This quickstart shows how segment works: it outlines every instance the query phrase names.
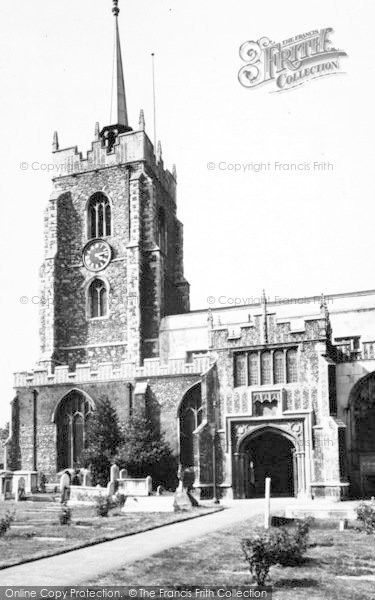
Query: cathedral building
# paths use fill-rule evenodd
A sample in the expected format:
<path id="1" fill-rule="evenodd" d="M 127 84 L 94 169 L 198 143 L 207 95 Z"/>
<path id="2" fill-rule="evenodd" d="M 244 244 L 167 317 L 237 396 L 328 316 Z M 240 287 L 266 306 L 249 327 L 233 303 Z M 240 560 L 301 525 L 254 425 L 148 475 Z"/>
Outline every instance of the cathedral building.
<path id="1" fill-rule="evenodd" d="M 41 354 L 34 371 L 15 373 L 15 396 L 12 402 L 11 436 L 7 446 L 7 468 L 46 475 L 52 482 L 63 469 L 80 467 L 88 421 L 103 397 L 109 398 L 124 424 L 138 407 L 146 411 L 154 426 L 162 431 L 182 466 L 195 468 L 195 488 L 208 498 L 216 491 L 222 496 L 241 498 L 263 495 L 265 476 L 271 476 L 273 495 L 340 499 L 352 495 L 375 496 L 375 290 L 276 302 L 264 296 L 252 305 L 189 311 L 189 286 L 183 271 L 183 227 L 177 216 L 176 171 L 165 169 L 160 143 L 156 150 L 146 134 L 143 112 L 136 127 L 128 122 L 118 22 L 118 2 L 114 0 L 116 51 L 116 108 L 112 124 L 101 129 L 97 123 L 91 148 L 84 157 L 75 147 L 62 149 L 56 133 L 52 145 L 57 174 L 45 214 L 44 261 L 40 272 L 42 295 L 40 334 Z"/>

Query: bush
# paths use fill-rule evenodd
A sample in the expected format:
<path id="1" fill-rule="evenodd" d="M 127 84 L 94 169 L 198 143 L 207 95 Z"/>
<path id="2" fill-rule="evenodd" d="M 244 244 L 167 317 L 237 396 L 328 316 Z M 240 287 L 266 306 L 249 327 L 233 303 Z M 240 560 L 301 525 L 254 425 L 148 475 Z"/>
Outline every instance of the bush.
<path id="1" fill-rule="evenodd" d="M 103 517 L 107 517 L 110 509 L 111 507 L 111 501 L 109 497 L 107 496 L 102 496 L 100 495 L 95 498 L 95 505 L 97 515 Z"/>
<path id="2" fill-rule="evenodd" d="M 48 483 L 48 479 L 44 473 L 42 473 L 40 474 L 39 483 L 40 492 L 45 494 L 46 490 L 46 484 Z"/>
<path id="3" fill-rule="evenodd" d="M 62 504 L 61 509 L 59 515 L 59 519 L 60 525 L 70 525 L 71 523 L 72 516 L 72 512 L 70 508 L 65 504 Z"/>
<path id="4" fill-rule="evenodd" d="M 367 504 L 363 502 L 357 507 L 357 519 L 363 523 L 366 534 L 373 534 L 375 531 L 375 504 Z"/>
<path id="5" fill-rule="evenodd" d="M 11 526 L 11 524 L 14 520 L 14 513 L 9 513 L 11 512 L 7 511 L 4 516 L 0 517 L 0 537 L 4 536 L 5 534 Z"/>
<path id="6" fill-rule="evenodd" d="M 280 564 L 282 566 L 295 566 L 303 563 L 303 555 L 307 548 L 307 539 L 310 525 L 304 521 L 299 521 L 295 531 L 290 533 L 285 529 L 265 531 L 250 538 L 242 540 L 242 548 L 245 558 L 249 565 L 250 571 L 259 586 L 263 586 L 272 565 Z"/>
<path id="7" fill-rule="evenodd" d="M 126 496 L 125 494 L 121 492 L 117 492 L 115 495 L 114 502 L 115 506 L 119 508 L 122 508 L 125 504 L 126 500 Z"/>

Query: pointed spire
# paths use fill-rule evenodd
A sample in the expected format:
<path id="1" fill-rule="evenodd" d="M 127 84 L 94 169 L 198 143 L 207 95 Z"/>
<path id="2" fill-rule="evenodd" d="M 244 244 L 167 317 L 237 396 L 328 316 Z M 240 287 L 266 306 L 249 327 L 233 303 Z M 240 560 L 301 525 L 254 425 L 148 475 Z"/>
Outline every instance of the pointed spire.
<path id="1" fill-rule="evenodd" d="M 96 122 L 95 127 L 95 141 L 99 141 L 100 139 L 100 127 L 99 122 Z"/>
<path id="2" fill-rule="evenodd" d="M 139 130 L 144 131 L 145 129 L 145 120 L 144 113 L 143 109 L 140 110 L 139 121 Z"/>
<path id="3" fill-rule="evenodd" d="M 156 162 L 158 163 L 162 161 L 162 148 L 161 143 L 162 142 L 158 141 L 157 148 L 156 158 Z"/>
<path id="4" fill-rule="evenodd" d="M 175 180 L 176 182 L 177 180 L 177 171 L 176 166 L 177 165 L 173 164 L 172 169 L 172 175 Z"/>
<path id="5" fill-rule="evenodd" d="M 53 152 L 55 152 L 59 150 L 59 144 L 58 133 L 59 132 L 55 131 L 53 137 L 53 142 L 52 146 Z"/>
<path id="6" fill-rule="evenodd" d="M 115 17 L 115 58 L 114 73 L 112 107 L 112 118 L 113 124 L 120 125 L 128 128 L 128 121 L 126 101 L 124 78 L 121 48 L 118 21 L 118 17 L 120 10 L 118 6 L 118 0 L 113 0 L 113 7 L 112 11 Z"/>

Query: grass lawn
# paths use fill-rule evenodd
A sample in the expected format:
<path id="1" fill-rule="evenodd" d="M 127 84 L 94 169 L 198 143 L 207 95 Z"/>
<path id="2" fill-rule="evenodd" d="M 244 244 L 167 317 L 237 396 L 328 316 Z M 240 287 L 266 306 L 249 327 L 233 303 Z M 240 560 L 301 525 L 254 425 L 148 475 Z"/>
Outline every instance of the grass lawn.
<path id="1" fill-rule="evenodd" d="M 284 600 L 310 599 L 367 600 L 374 597 L 375 582 L 336 578 L 340 575 L 356 575 L 375 574 L 375 536 L 371 536 L 355 531 L 354 526 L 343 532 L 339 532 L 337 523 L 316 522 L 310 533 L 306 561 L 302 566 L 290 568 L 271 567 L 270 578 L 266 583 L 273 586 L 274 597 Z M 164 586 L 189 585 L 207 586 L 212 585 L 235 586 L 252 584 L 252 578 L 243 557 L 240 542 L 249 532 L 255 530 L 254 519 L 242 523 L 229 529 L 216 532 L 178 547 L 167 550 L 144 561 L 138 561 L 125 566 L 118 571 L 85 583 L 91 585 L 160 585 Z"/>
<path id="2" fill-rule="evenodd" d="M 144 531 L 152 527 L 160 526 L 215 512 L 217 508 L 196 508 L 190 513 L 185 512 L 173 513 L 121 513 L 119 509 L 111 510 L 108 517 L 97 517 L 93 507 L 80 507 L 72 508 L 72 524 L 68 526 L 62 526 L 58 524 L 59 504 L 54 511 L 44 510 L 42 504 L 37 505 L 32 503 L 14 503 L 9 501 L 0 504 L 0 517 L 8 511 L 17 513 L 13 525 L 0 540 L 0 569 L 30 560 L 49 556 L 102 541 L 110 540 L 128 534 Z"/>

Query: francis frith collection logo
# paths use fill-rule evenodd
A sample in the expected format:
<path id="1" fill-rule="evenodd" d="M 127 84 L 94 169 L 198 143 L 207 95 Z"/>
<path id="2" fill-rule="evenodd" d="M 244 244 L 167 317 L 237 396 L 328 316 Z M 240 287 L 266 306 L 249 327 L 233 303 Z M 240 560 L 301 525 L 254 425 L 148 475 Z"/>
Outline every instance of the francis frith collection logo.
<path id="1" fill-rule="evenodd" d="M 263 37 L 256 41 L 247 41 L 240 46 L 240 57 L 246 63 L 240 70 L 238 76 L 241 85 L 248 88 L 255 88 L 267 84 L 274 83 L 276 88 L 270 91 L 279 92 L 295 88 L 313 79 L 337 74 L 341 72 L 339 63 L 340 57 L 346 57 L 346 53 L 333 47 L 330 37 L 333 31 L 332 27 L 297 35 L 278 43 L 272 42 L 268 37 Z"/>

